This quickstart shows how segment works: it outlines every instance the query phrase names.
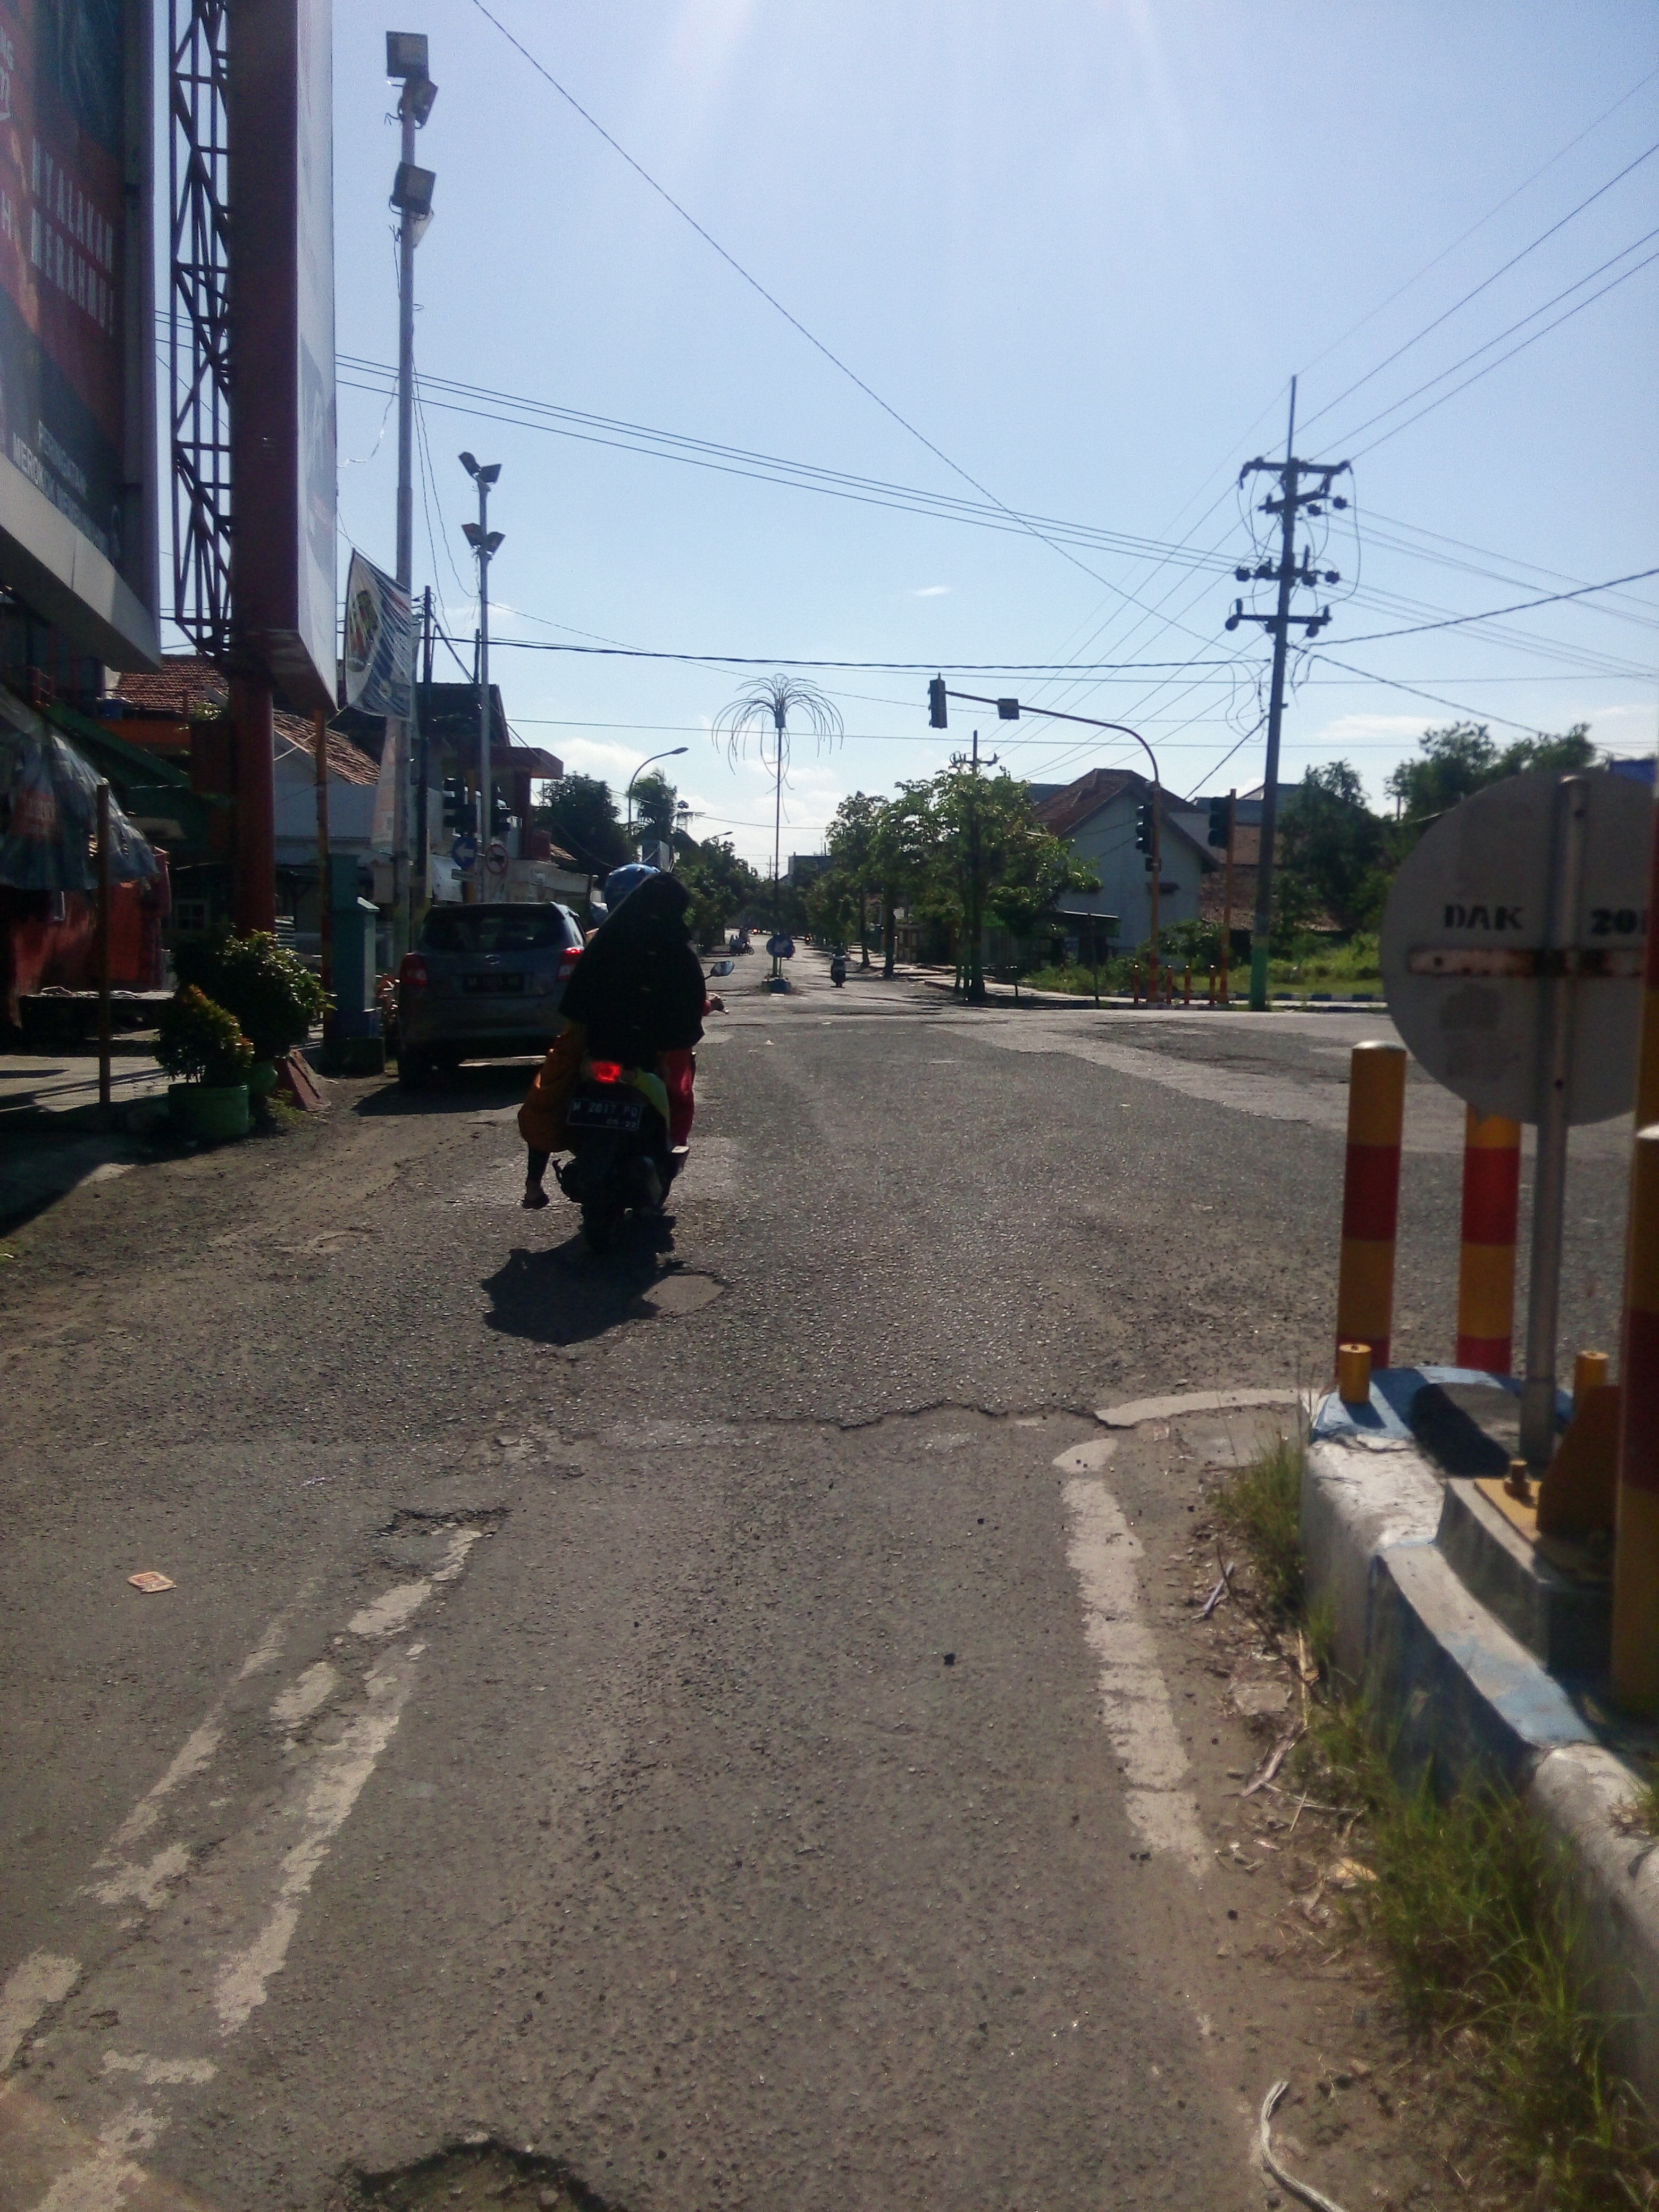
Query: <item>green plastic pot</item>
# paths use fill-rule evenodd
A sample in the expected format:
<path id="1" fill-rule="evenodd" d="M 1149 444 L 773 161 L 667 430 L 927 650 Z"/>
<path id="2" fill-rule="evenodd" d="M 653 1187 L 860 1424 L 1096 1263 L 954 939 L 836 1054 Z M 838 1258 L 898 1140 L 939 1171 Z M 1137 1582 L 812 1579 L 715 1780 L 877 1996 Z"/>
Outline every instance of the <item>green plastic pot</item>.
<path id="1" fill-rule="evenodd" d="M 270 1060 L 261 1060 L 256 1062 L 250 1072 L 248 1087 L 251 1096 L 265 1098 L 274 1093 L 278 1085 L 278 1072 L 276 1063 Z"/>
<path id="2" fill-rule="evenodd" d="M 189 1135 L 203 1141 L 223 1140 L 247 1135 L 250 1127 L 249 1087 L 246 1083 L 229 1086 L 215 1086 L 187 1083 L 169 1085 L 167 1094 L 170 1115 Z"/>

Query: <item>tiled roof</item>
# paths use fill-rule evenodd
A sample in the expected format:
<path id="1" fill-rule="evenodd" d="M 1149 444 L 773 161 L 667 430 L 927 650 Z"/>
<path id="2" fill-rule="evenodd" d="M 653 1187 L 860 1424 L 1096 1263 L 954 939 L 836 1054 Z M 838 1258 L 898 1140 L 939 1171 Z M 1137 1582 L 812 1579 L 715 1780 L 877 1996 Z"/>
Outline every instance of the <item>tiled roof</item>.
<path id="1" fill-rule="evenodd" d="M 1103 807 L 1127 792 L 1149 797 L 1154 787 L 1136 771 L 1096 769 L 1088 772 L 1053 796 L 1038 803 L 1033 810 L 1037 821 L 1054 836 L 1066 840 Z M 1175 795 L 1164 789 L 1161 793 L 1160 817 L 1165 835 L 1175 833 L 1196 848 L 1206 867 L 1214 865 L 1215 856 L 1175 817 Z"/>
<path id="2" fill-rule="evenodd" d="M 1073 781 L 1053 797 L 1040 802 L 1034 810 L 1037 819 L 1053 836 L 1063 839 L 1124 791 L 1138 787 L 1142 780 L 1132 771 L 1115 771 L 1096 769 Z"/>
<path id="3" fill-rule="evenodd" d="M 115 686 L 116 695 L 142 714 L 169 717 L 182 721 L 205 712 L 222 710 L 228 704 L 229 689 L 225 675 L 212 663 L 193 655 L 166 658 L 160 671 L 120 672 Z M 326 758 L 329 772 L 349 784 L 368 785 L 377 781 L 377 765 L 331 727 L 326 733 Z M 308 720 L 276 708 L 272 716 L 279 753 L 285 743 L 316 758 L 312 725 Z M 143 742 L 137 726 L 131 733 Z"/>

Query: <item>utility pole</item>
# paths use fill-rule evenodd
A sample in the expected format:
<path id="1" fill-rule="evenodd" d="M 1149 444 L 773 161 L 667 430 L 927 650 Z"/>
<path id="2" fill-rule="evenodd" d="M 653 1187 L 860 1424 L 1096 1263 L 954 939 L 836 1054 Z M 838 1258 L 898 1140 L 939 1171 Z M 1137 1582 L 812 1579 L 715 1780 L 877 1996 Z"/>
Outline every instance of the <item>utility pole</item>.
<path id="1" fill-rule="evenodd" d="M 965 968 L 964 998 L 969 1004 L 985 1005 L 987 994 L 982 967 L 981 939 L 982 931 L 981 841 L 978 796 L 978 779 L 981 764 L 978 749 L 978 732 L 973 731 L 971 756 L 966 763 L 960 755 L 952 757 L 955 767 L 969 766 L 972 777 L 969 810 L 969 869 L 966 923 L 969 943 Z M 983 765 L 997 766 L 1000 756 L 990 756 Z"/>
<path id="2" fill-rule="evenodd" d="M 489 531 L 488 500 L 490 489 L 499 478 L 501 464 L 481 465 L 469 451 L 459 457 L 477 486 L 478 520 L 463 525 L 464 532 L 477 558 L 479 580 L 478 678 L 479 757 L 477 879 L 481 902 L 486 894 L 488 872 L 485 864 L 493 836 L 493 793 L 491 776 L 491 713 L 489 671 L 488 583 L 489 562 L 503 540 L 503 532 Z"/>
<path id="3" fill-rule="evenodd" d="M 1297 379 L 1291 378 L 1285 457 L 1281 465 L 1257 457 L 1241 470 L 1240 483 L 1255 471 L 1277 476 L 1279 495 L 1263 501 L 1263 512 L 1280 517 L 1280 548 L 1277 568 L 1267 562 L 1235 569 L 1238 581 L 1274 581 L 1278 586 L 1275 611 L 1272 615 L 1247 611 L 1238 599 L 1224 626 L 1231 631 L 1243 621 L 1259 622 L 1273 637 L 1266 769 L 1261 806 L 1256 897 L 1252 932 L 1249 1006 L 1252 1011 L 1267 1010 L 1272 896 L 1279 754 L 1289 629 L 1297 623 L 1304 627 L 1304 641 L 1312 638 L 1331 621 L 1328 605 L 1313 616 L 1296 616 L 1290 611 L 1294 591 L 1341 580 L 1338 571 L 1314 572 L 1305 548 L 1300 568 L 1297 565 L 1295 538 L 1297 513 L 1320 514 L 1326 505 L 1340 510 L 1348 501 L 1331 495 L 1331 482 L 1351 465 L 1300 462 L 1294 454 Z M 1302 490 L 1303 479 L 1316 479 L 1311 489 Z"/>
<path id="4" fill-rule="evenodd" d="M 432 594 L 429 584 L 423 591 L 422 633 L 422 648 L 418 662 L 411 653 L 411 696 L 416 738 L 414 751 L 416 777 L 415 807 L 415 863 L 411 880 L 411 931 L 414 912 L 423 912 L 428 902 L 429 876 L 429 747 L 427 732 L 419 710 L 422 681 L 429 687 L 431 678 L 432 635 Z"/>
<path id="5" fill-rule="evenodd" d="M 386 76 L 403 83 L 398 110 L 401 130 L 400 158 L 391 201 L 398 212 L 398 469 L 396 520 L 396 580 L 406 600 L 412 602 L 412 483 L 414 267 L 415 248 L 430 220 L 434 175 L 415 164 L 416 135 L 431 112 L 438 90 L 428 74 L 428 41 L 424 33 L 386 33 Z M 388 720 L 386 741 L 394 746 L 394 794 L 392 848 L 392 950 L 394 964 L 409 945 L 414 905 L 410 848 L 410 789 L 413 725 Z M 426 856 L 422 843 L 418 862 L 421 901 L 425 902 Z M 425 788 L 422 773 L 420 810 L 424 816 Z M 411 640 L 410 686 L 415 684 Z"/>

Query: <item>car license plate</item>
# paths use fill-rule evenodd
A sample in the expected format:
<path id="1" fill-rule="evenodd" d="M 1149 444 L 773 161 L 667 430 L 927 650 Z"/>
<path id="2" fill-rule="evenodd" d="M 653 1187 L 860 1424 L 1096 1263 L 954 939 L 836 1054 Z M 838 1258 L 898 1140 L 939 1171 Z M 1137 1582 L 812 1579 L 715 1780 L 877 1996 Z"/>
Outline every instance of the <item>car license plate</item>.
<path id="1" fill-rule="evenodd" d="M 468 994 L 522 994 L 524 979 L 521 973 L 489 973 L 469 975 L 464 978 L 464 992 Z"/>
<path id="2" fill-rule="evenodd" d="M 637 1091 L 619 1089 L 580 1091 L 571 1101 L 565 1115 L 568 1127 L 627 1133 L 637 1131 L 642 1121 L 644 1101 Z"/>

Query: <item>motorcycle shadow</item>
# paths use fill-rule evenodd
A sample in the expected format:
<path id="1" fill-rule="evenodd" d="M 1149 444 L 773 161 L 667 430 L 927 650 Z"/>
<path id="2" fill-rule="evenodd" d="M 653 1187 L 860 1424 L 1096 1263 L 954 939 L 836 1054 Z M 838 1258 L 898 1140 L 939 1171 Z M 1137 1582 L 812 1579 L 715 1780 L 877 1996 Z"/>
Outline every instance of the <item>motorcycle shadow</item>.
<path id="1" fill-rule="evenodd" d="M 612 1249 L 596 1258 L 579 1233 L 552 1248 L 514 1248 L 498 1271 L 480 1284 L 492 1302 L 485 1325 L 500 1333 L 561 1346 L 592 1340 L 631 1322 L 659 1319 L 677 1304 L 668 1285 L 702 1279 L 684 1274 L 672 1257 L 672 1216 L 665 1216 L 649 1223 L 629 1221 Z"/>

